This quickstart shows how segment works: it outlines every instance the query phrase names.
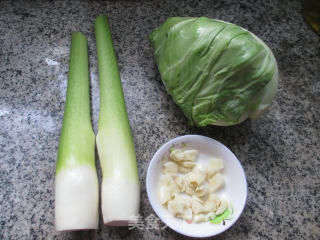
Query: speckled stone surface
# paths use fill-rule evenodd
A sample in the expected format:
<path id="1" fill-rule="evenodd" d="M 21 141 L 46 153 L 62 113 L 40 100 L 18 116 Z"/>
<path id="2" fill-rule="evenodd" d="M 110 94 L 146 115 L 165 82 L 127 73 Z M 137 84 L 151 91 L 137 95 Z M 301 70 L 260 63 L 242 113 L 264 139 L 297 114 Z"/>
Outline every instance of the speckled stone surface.
<path id="1" fill-rule="evenodd" d="M 93 125 L 96 133 L 99 108 L 99 93 L 97 73 L 97 64 L 93 24 L 95 17 L 102 13 L 107 13 L 109 17 L 137 154 L 141 184 L 141 214 L 143 219 L 153 213 L 146 194 L 145 180 L 148 164 L 155 151 L 165 142 L 177 136 L 188 134 L 200 134 L 214 138 L 229 147 L 241 161 L 247 176 L 248 186 L 248 198 L 246 208 L 237 223 L 215 239 L 320 239 L 320 145 L 319 141 L 320 127 L 320 38 L 311 30 L 301 16 L 301 1 L 189 1 L 0 1 L 0 221 L 0 239 L 184 239 L 184 237 L 167 228 L 163 230 L 140 228 L 131 230 L 106 227 L 101 224 L 98 231 L 71 232 L 57 233 L 54 227 L 54 181 L 56 156 L 64 109 L 71 32 L 75 30 L 84 33 L 88 38 L 90 60 Z M 235 127 L 209 127 L 201 129 L 188 126 L 187 120 L 165 91 L 156 67 L 148 35 L 169 16 L 206 16 L 232 22 L 250 30 L 265 41 L 273 51 L 278 61 L 281 80 L 277 96 L 268 112 L 254 122 L 247 121 Z"/>

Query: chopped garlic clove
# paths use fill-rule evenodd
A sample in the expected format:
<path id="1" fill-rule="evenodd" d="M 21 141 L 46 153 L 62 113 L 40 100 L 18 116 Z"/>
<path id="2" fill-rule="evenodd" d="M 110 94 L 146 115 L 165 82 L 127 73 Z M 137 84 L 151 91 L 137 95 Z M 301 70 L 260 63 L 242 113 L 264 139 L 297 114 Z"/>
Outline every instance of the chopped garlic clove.
<path id="1" fill-rule="evenodd" d="M 210 179 L 209 180 L 209 188 L 211 193 L 215 192 L 219 189 L 224 186 L 225 182 L 223 177 L 222 174 L 218 173 L 216 174 Z"/>
<path id="2" fill-rule="evenodd" d="M 223 199 L 220 204 L 219 207 L 216 212 L 216 215 L 222 214 L 226 209 L 227 211 L 228 206 L 228 202 L 224 199 Z"/>
<path id="3" fill-rule="evenodd" d="M 162 186 L 161 188 L 160 186 L 159 195 L 161 204 L 164 204 L 169 201 L 172 197 L 172 191 L 171 187 L 167 186 Z"/>
<path id="4" fill-rule="evenodd" d="M 178 171 L 178 166 L 175 162 L 169 161 L 164 164 L 163 165 L 164 169 L 163 167 L 163 172 L 166 173 L 177 173 Z"/>
<path id="5" fill-rule="evenodd" d="M 223 163 L 222 159 L 216 158 L 214 158 L 210 160 L 208 167 L 208 176 L 209 178 L 213 176 L 213 175 L 217 173 L 221 170 L 223 169 Z"/>

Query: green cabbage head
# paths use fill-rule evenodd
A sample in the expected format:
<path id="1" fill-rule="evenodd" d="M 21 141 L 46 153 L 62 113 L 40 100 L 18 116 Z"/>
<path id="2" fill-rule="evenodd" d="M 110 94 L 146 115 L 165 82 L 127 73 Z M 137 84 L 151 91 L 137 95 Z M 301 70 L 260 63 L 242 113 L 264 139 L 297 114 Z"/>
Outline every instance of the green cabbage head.
<path id="1" fill-rule="evenodd" d="M 179 106 L 192 125 L 202 126 L 211 125 L 227 126 L 237 124 L 248 118 L 254 119 L 268 108 L 276 93 L 278 82 L 278 70 L 275 57 L 263 41 L 250 32 L 236 25 L 226 22 L 203 17 L 199 18 L 175 17 L 168 19 L 150 35 L 150 41 L 153 47 L 159 71 L 163 82 L 168 92 Z"/>

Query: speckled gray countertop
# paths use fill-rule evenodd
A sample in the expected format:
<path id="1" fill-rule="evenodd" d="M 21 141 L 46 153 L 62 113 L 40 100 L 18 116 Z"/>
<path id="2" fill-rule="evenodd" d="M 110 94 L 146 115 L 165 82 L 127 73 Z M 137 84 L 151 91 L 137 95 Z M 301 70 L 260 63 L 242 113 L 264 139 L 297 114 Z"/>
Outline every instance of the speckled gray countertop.
<path id="1" fill-rule="evenodd" d="M 320 145 L 319 141 L 320 127 L 320 38 L 311 30 L 301 16 L 301 1 L 189 1 L 20 1 L 0 1 L 0 221 L 0 239 L 183 239 L 184 237 L 167 228 L 163 230 L 140 228 L 131 230 L 106 227 L 101 224 L 98 231 L 58 233 L 54 227 L 54 181 L 56 156 L 64 109 L 71 31 L 80 31 L 88 37 L 92 94 L 93 124 L 96 133 L 99 108 L 97 64 L 93 24 L 95 17 L 102 13 L 108 13 L 119 64 L 128 111 L 136 148 L 141 184 L 141 214 L 144 219 L 153 213 L 146 194 L 145 180 L 148 163 L 155 152 L 163 143 L 177 136 L 188 134 L 199 134 L 212 137 L 228 146 L 240 160 L 246 172 L 248 184 L 248 200 L 243 214 L 235 225 L 215 239 L 320 239 Z M 186 119 L 165 90 L 156 67 L 148 35 L 169 16 L 206 16 L 232 22 L 250 30 L 265 41 L 273 51 L 278 61 L 281 80 L 277 96 L 268 112 L 254 122 L 247 121 L 235 127 L 209 127 L 201 129 L 188 126 Z"/>

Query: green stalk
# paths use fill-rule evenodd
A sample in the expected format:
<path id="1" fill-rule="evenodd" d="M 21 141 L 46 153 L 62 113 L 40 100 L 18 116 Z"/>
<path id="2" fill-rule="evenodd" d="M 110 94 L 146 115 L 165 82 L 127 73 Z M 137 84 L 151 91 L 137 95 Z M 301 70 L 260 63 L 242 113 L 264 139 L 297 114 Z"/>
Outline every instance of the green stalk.
<path id="1" fill-rule="evenodd" d="M 87 44 L 86 37 L 80 33 L 76 32 L 72 32 L 72 38 L 68 79 L 67 94 L 65 108 L 64 117 L 58 152 L 57 173 L 64 168 L 73 167 L 82 164 L 87 164 L 91 166 L 95 169 L 94 150 L 95 139 L 91 124 L 89 94 L 89 80 L 88 65 Z"/>
<path id="2" fill-rule="evenodd" d="M 71 45 L 67 92 L 64 116 L 58 151 L 56 170 L 56 209 L 56 230 L 90 229 L 98 227 L 98 183 L 95 165 L 95 138 L 91 123 L 90 112 L 89 82 L 87 41 L 85 36 L 77 32 L 73 32 Z"/>
<path id="3" fill-rule="evenodd" d="M 102 210 L 105 224 L 113 225 L 126 225 L 130 215 L 137 215 L 139 206 L 139 182 L 133 138 L 131 132 L 118 68 L 115 51 L 113 46 L 109 24 L 106 16 L 100 15 L 95 22 L 96 41 L 97 47 L 100 87 L 100 104 L 99 127 L 97 138 L 97 146 L 103 175 L 102 192 Z"/>

